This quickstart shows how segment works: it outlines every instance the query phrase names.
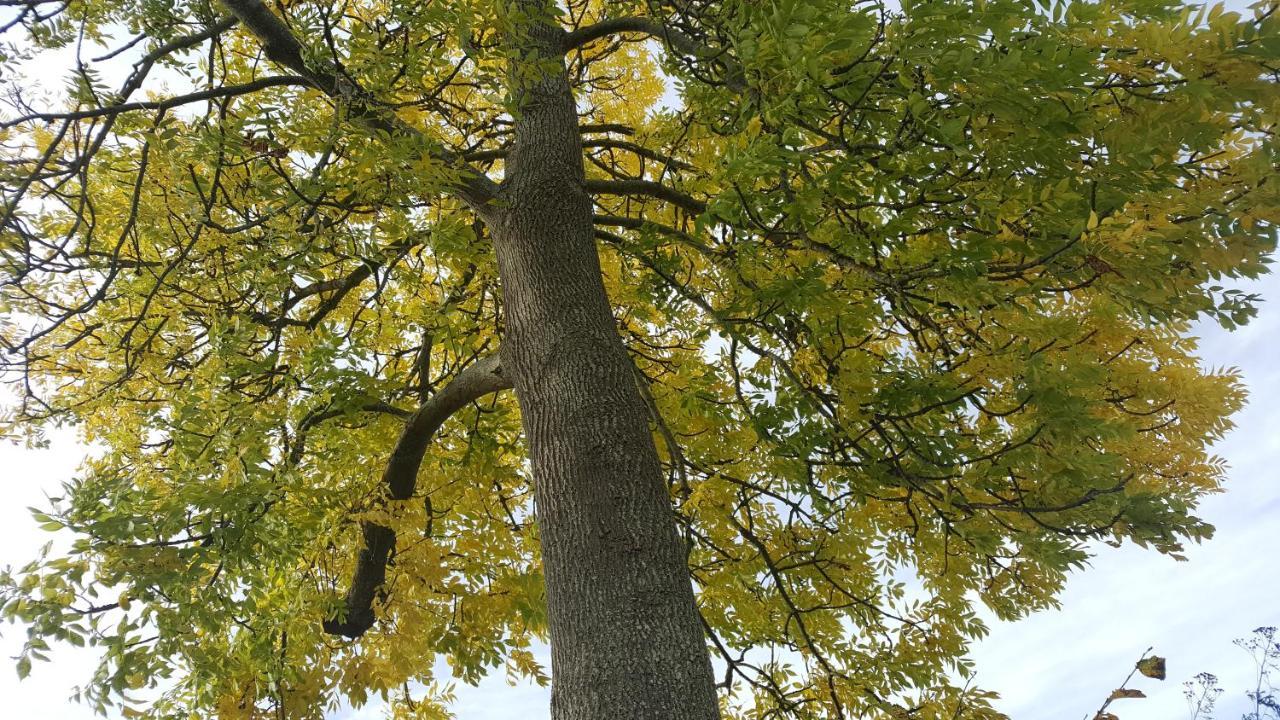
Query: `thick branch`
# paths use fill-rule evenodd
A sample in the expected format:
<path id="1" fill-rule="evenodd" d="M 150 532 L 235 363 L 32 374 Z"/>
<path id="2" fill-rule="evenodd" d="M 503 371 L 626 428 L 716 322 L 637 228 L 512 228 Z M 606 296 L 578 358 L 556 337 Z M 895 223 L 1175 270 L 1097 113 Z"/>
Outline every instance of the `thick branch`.
<path id="1" fill-rule="evenodd" d="M 717 53 L 696 40 L 653 19 L 641 17 L 622 17 L 609 19 L 566 33 L 563 40 L 563 47 L 566 52 L 580 47 L 595 40 L 614 34 L 623 33 L 631 33 L 642 34 L 665 40 L 675 50 L 681 53 L 701 57 L 715 56 Z"/>
<path id="2" fill-rule="evenodd" d="M 260 0 L 221 0 L 224 4 L 262 44 L 268 58 L 306 78 L 319 90 L 347 105 L 352 115 L 374 129 L 394 136 L 414 138 L 426 147 L 429 154 L 460 174 L 460 179 L 451 191 L 487 222 L 494 222 L 496 209 L 492 204 L 498 188 L 489 178 L 416 128 L 409 125 L 384 106 L 378 103 L 351 80 L 338 74 L 331 68 L 307 62 L 303 47 L 287 25 Z"/>
<path id="3" fill-rule="evenodd" d="M 426 402 L 407 420 L 382 477 L 389 500 L 405 500 L 411 498 L 415 490 L 417 474 L 427 447 L 435 433 L 449 417 L 477 399 L 511 387 L 511 382 L 502 372 L 498 355 L 480 360 L 459 373 L 448 385 Z M 327 633 L 357 638 L 374 624 L 373 602 L 379 593 L 385 580 L 387 564 L 396 541 L 394 530 L 371 522 L 363 522 L 361 527 L 364 543 L 357 556 L 356 570 L 346 597 L 344 611 L 340 617 L 324 621 L 323 627 Z"/>
<path id="4" fill-rule="evenodd" d="M 581 47 L 591 42 L 614 34 L 625 33 L 631 33 L 642 34 L 655 37 L 664 37 L 665 28 L 661 24 L 649 18 L 637 17 L 622 17 L 607 19 L 575 30 L 564 34 L 562 48 L 567 52 Z"/>
<path id="5" fill-rule="evenodd" d="M 708 209 L 705 203 L 691 196 L 657 182 L 634 179 L 627 180 L 587 180 L 584 187 L 588 193 L 597 194 L 627 196 L 647 196 L 670 203 L 693 215 L 700 215 Z"/>
<path id="6" fill-rule="evenodd" d="M 589 123 L 579 125 L 579 132 L 582 134 L 615 133 L 630 136 L 634 136 L 636 133 L 635 129 L 627 125 L 618 123 Z"/>
<path id="7" fill-rule="evenodd" d="M 303 57 L 302 46 L 285 23 L 279 18 L 260 0 L 224 0 L 223 4 L 262 42 L 264 50 L 268 58 L 301 74 L 308 75 L 321 75 L 308 67 Z"/>

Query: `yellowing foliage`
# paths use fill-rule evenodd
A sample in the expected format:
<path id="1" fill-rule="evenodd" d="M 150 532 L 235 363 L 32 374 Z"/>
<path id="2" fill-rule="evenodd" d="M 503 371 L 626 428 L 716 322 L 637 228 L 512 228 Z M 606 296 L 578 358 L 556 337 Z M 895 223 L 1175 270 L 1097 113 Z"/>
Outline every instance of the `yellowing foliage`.
<path id="1" fill-rule="evenodd" d="M 1224 464 L 1208 452 L 1245 398 L 1233 370 L 1201 368 L 1188 330 L 1198 317 L 1241 326 L 1258 302 L 1229 283 L 1265 272 L 1276 243 L 1280 14 L 1272 0 L 1243 15 L 1155 0 L 1113 2 L 903 1 L 901 11 L 836 0 L 690 2 L 571 0 L 556 15 L 566 32 L 623 17 L 650 16 L 664 33 L 610 32 L 565 52 L 581 118 L 588 180 L 658 183 L 666 190 L 594 193 L 605 283 L 647 399 L 713 657 L 725 677 L 725 717 L 995 717 L 989 692 L 954 682 L 972 673 L 967 646 L 984 633 L 979 604 L 1008 619 L 1054 605 L 1065 577 L 1103 543 L 1133 542 L 1173 556 L 1213 531 L 1193 514 L 1199 499 L 1220 489 Z M 2 612 L 31 630 L 20 672 L 55 639 L 104 649 L 86 698 L 102 709 L 150 686 L 159 699 L 128 711 L 152 717 L 319 718 L 331 701 L 384 701 L 392 718 L 446 718 L 451 688 L 432 671 L 438 657 L 465 683 L 492 671 L 548 682 L 531 649 L 547 637 L 545 596 L 518 410 L 511 396 L 488 398 L 453 416 L 433 440 L 411 500 L 386 503 L 379 478 L 408 414 L 498 343 L 505 315 L 487 227 L 450 193 L 460 182 L 454 156 L 501 182 L 512 121 L 507 79 L 529 60 L 503 49 L 502 37 L 528 18 L 493 0 L 277 2 L 314 66 L 331 68 L 364 94 L 341 96 L 289 76 L 242 26 L 219 27 L 220 4 L 84 1 L 45 18 L 29 8 L 10 30 L 34 58 L 88 38 L 121 53 L 86 65 L 59 106 L 7 105 L 0 140 L 0 365 L 21 399 L 0 435 L 74 422 L 95 452 L 39 521 L 75 533 L 72 547 L 0 576 Z M 371 631 L 355 642 L 323 633 L 353 572 L 362 519 L 395 529 L 399 539 Z M 418 139 L 390 135 L 366 120 L 371 106 L 420 131 Z M 26 59 L 5 57 L 2 78 Z"/>

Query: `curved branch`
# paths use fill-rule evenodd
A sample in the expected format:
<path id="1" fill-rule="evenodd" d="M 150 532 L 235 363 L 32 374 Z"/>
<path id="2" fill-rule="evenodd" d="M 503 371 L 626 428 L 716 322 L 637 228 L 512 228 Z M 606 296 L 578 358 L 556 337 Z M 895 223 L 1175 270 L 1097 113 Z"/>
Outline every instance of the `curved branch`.
<path id="1" fill-rule="evenodd" d="M 579 48 L 591 42 L 614 34 L 625 33 L 632 33 L 658 37 L 663 37 L 664 28 L 661 24 L 648 18 L 638 17 L 622 17 L 608 19 L 565 33 L 562 39 L 562 48 L 565 53 Z"/>
<path id="2" fill-rule="evenodd" d="M 646 196 L 667 202 L 680 208 L 693 215 L 700 215 L 707 210 L 707 204 L 689 195 L 657 182 L 637 179 L 617 180 L 588 180 L 584 183 L 584 188 L 588 193 L 627 196 Z"/>
<path id="3" fill-rule="evenodd" d="M 449 417 L 479 398 L 511 387 L 511 381 L 503 374 L 498 356 L 494 355 L 480 360 L 464 370 L 408 418 L 382 477 L 389 500 L 405 500 L 411 498 L 415 489 L 418 470 L 432 437 Z M 354 638 L 359 637 L 374 624 L 373 602 L 380 592 L 385 581 L 387 565 L 396 542 L 395 530 L 372 522 L 361 522 L 364 545 L 358 552 L 355 571 L 340 616 L 324 621 L 323 628 L 327 633 Z"/>

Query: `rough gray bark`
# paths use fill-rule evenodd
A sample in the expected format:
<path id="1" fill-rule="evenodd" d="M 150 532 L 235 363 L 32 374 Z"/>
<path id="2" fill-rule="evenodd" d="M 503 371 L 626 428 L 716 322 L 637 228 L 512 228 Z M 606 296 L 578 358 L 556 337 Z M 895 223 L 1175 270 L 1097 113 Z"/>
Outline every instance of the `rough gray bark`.
<path id="1" fill-rule="evenodd" d="M 501 196 L 502 214 L 493 231 L 506 312 L 501 364 L 515 385 L 531 460 L 545 573 L 552 653 L 552 716 L 553 720 L 710 719 L 719 717 L 712 671 L 686 565 L 643 402 L 605 292 L 593 233 L 592 204 L 585 186 L 577 113 L 561 55 L 563 30 L 535 20 L 516 41 L 523 57 L 512 65 L 512 90 L 519 103 Z M 524 0 L 518 5 L 534 18 L 547 7 L 544 0 Z"/>

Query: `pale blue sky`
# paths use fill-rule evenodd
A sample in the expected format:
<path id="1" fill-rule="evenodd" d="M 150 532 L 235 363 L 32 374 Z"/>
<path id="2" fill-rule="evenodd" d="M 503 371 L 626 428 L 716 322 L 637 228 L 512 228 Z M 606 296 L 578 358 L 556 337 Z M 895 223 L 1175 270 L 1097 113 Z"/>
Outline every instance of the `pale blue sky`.
<path id="1" fill-rule="evenodd" d="M 1002 694 L 997 706 L 1016 720 L 1074 720 L 1089 717 L 1147 646 L 1169 658 L 1169 679 L 1163 683 L 1145 679 L 1139 685 L 1150 698 L 1120 701 L 1112 707 L 1126 720 L 1169 720 L 1188 717 L 1180 683 L 1203 669 L 1219 675 L 1226 690 L 1219 704 L 1219 720 L 1236 720 L 1244 710 L 1244 690 L 1250 683 L 1252 666 L 1247 656 L 1230 642 L 1259 625 L 1280 623 L 1280 488 L 1276 470 L 1280 460 L 1280 280 L 1275 276 L 1242 287 L 1270 299 L 1252 325 L 1230 335 L 1213 325 L 1197 326 L 1205 366 L 1238 366 L 1251 393 L 1249 406 L 1236 417 L 1238 428 L 1216 449 L 1231 465 L 1227 492 L 1204 502 L 1201 515 L 1219 528 L 1212 542 L 1189 548 L 1186 564 L 1128 546 L 1117 550 L 1104 546 L 1090 569 L 1074 576 L 1062 596 L 1063 610 L 1044 612 L 1017 623 L 992 623 L 992 634 L 975 648 L 979 684 Z M 28 450 L 0 443 L 0 465 L 6 502 L 0 504 L 0 566 L 24 564 L 50 536 L 37 530 L 25 507 L 42 505 L 44 493 L 56 493 L 60 482 L 72 476 L 83 451 L 70 436 L 55 433 L 49 450 Z M 67 703 L 71 686 L 88 680 L 94 663 L 91 651 L 57 647 L 51 664 L 37 664 L 30 678 L 21 683 L 4 663 L 22 644 L 22 628 L 0 625 L 0 696 L 6 716 L 75 720 L 94 716 L 85 708 Z M 456 712 L 459 720 L 541 720 L 549 716 L 547 690 L 526 685 L 509 687 L 500 673 L 475 688 L 459 685 Z M 380 718 L 379 708 L 335 713 L 344 718 Z M 1227 5 L 1240 9 L 1249 3 L 1238 0 Z"/>

